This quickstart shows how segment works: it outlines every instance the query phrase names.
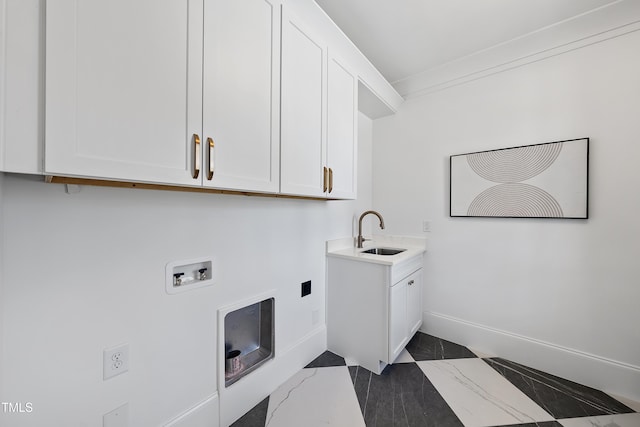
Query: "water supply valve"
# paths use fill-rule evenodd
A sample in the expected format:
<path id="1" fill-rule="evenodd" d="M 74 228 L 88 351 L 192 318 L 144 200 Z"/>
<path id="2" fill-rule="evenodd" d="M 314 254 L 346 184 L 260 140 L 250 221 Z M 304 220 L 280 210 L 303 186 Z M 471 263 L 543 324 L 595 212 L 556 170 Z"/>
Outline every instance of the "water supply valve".
<path id="1" fill-rule="evenodd" d="M 215 271 L 213 267 L 213 258 L 208 256 L 204 257 L 170 262 L 165 266 L 165 288 L 168 294 L 172 294 L 200 288 L 214 284 Z"/>
<path id="2" fill-rule="evenodd" d="M 180 286 L 182 283 L 182 276 L 184 276 L 184 273 L 180 272 L 182 273 L 177 273 L 173 274 L 174 281 L 173 284 L 175 286 Z"/>

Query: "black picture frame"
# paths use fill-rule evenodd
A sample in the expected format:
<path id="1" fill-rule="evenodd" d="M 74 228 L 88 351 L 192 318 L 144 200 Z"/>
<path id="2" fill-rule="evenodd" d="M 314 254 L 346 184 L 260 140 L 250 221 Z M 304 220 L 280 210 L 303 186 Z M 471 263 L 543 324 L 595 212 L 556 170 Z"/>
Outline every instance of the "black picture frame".
<path id="1" fill-rule="evenodd" d="M 451 155 L 449 161 L 449 217 L 510 218 L 542 218 L 589 219 L 589 138 L 574 139 Z"/>

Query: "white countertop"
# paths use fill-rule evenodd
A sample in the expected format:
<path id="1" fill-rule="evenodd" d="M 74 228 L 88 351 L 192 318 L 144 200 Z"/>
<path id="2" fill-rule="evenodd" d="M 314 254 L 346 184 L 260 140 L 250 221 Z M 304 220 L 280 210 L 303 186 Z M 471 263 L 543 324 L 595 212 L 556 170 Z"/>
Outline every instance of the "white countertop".
<path id="1" fill-rule="evenodd" d="M 369 240 L 364 241 L 363 248 L 355 248 L 355 238 L 349 238 L 327 241 L 326 246 L 326 252 L 327 256 L 349 259 L 358 261 L 374 263 L 392 266 L 422 254 L 426 251 L 426 238 L 398 236 L 374 236 Z M 370 248 L 381 248 L 404 249 L 406 250 L 395 255 L 380 255 L 361 253 Z"/>

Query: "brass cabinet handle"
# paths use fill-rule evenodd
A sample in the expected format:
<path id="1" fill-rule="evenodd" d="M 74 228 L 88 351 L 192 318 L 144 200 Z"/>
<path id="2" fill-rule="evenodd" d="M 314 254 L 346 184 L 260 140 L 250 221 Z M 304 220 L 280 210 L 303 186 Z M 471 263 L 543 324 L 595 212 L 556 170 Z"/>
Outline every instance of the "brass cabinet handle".
<path id="1" fill-rule="evenodd" d="M 324 172 L 323 177 L 323 193 L 326 192 L 327 192 L 327 188 L 328 184 L 327 185 L 328 179 L 328 169 L 329 168 L 325 167 L 323 169 Z"/>
<path id="2" fill-rule="evenodd" d="M 331 193 L 333 189 L 333 172 L 332 168 L 329 168 L 329 187 L 328 192 Z"/>
<path id="3" fill-rule="evenodd" d="M 207 143 L 209 148 L 208 153 L 208 163 L 207 180 L 212 180 L 214 173 L 214 148 L 215 144 L 213 139 L 209 137 L 208 139 L 207 137 Z"/>
<path id="4" fill-rule="evenodd" d="M 195 134 L 193 136 L 194 145 L 193 158 L 193 171 L 192 176 L 194 179 L 198 179 L 201 166 L 201 162 L 200 155 L 201 157 L 200 143 L 200 139 L 199 135 Z"/>

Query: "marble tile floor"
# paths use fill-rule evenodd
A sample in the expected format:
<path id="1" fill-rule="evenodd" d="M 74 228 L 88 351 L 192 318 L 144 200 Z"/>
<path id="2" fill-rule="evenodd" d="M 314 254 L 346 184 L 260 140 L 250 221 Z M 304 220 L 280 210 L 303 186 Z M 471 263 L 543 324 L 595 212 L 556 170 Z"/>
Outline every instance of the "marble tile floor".
<path id="1" fill-rule="evenodd" d="M 467 348 L 429 335 L 418 332 L 393 365 L 389 365 L 379 376 L 328 351 L 322 354 L 233 424 L 232 427 L 312 427 L 328 425 L 350 427 L 422 426 L 429 427 L 640 427 L 640 406 L 632 402 L 626 405 L 603 392 L 503 359 L 476 354 Z"/>

